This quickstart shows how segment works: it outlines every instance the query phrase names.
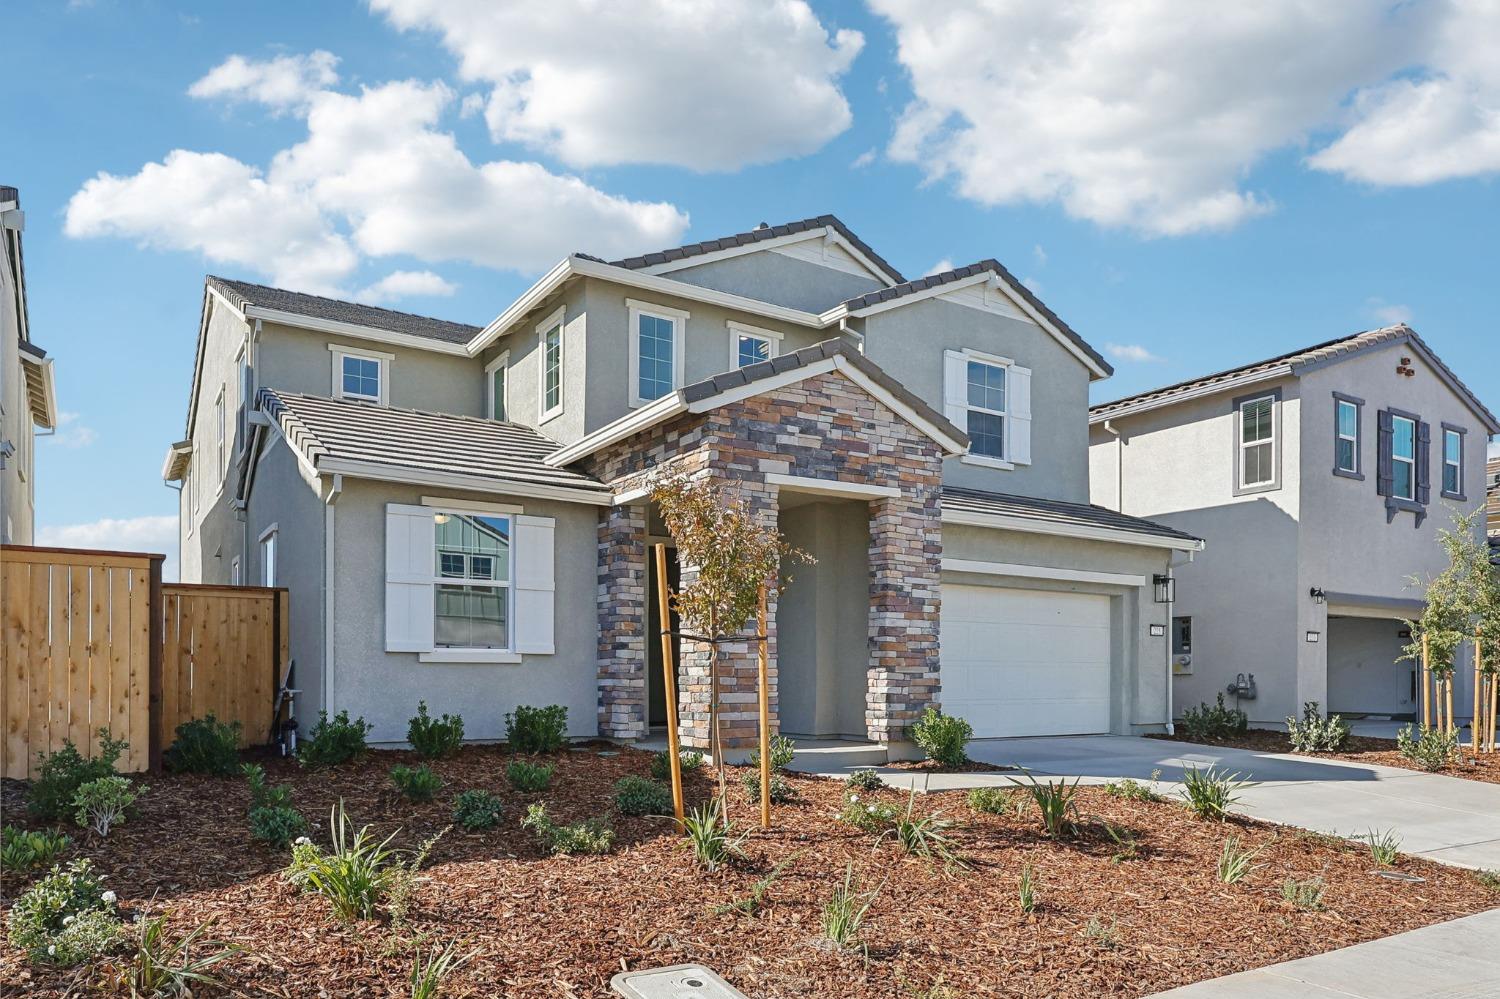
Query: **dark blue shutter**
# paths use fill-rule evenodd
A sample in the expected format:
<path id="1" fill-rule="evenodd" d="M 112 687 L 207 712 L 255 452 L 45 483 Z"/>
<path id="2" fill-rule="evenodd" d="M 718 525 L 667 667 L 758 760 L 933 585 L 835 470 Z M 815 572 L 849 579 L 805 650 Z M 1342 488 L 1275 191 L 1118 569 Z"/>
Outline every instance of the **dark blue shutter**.
<path id="1" fill-rule="evenodd" d="M 1419 422 L 1417 428 L 1417 444 L 1416 467 L 1417 484 L 1416 493 L 1417 502 L 1425 506 L 1430 503 L 1430 471 L 1431 427 L 1427 422 Z"/>
<path id="2" fill-rule="evenodd" d="M 1377 443 L 1377 495 L 1389 497 L 1393 492 L 1393 469 L 1392 464 L 1393 436 L 1393 415 L 1387 410 L 1380 410 L 1377 415 L 1378 438 Z"/>

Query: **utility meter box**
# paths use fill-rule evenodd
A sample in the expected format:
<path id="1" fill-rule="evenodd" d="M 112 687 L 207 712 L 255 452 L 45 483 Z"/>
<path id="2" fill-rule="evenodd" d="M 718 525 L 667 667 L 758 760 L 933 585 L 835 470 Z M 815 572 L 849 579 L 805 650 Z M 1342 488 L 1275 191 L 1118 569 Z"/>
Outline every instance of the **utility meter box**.
<path id="1" fill-rule="evenodd" d="M 619 973 L 612 978 L 610 984 L 613 991 L 627 999 L 749 999 L 744 994 L 730 985 L 714 972 L 703 966 L 694 964 L 685 964 L 662 968 Z"/>

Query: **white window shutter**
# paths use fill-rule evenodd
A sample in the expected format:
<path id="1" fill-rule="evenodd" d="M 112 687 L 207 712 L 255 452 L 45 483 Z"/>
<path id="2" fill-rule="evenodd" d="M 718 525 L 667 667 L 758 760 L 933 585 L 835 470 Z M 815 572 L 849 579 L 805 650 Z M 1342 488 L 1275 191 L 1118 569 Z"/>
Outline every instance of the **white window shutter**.
<path id="1" fill-rule="evenodd" d="M 1007 422 L 1009 438 L 1007 453 L 1008 460 L 1017 465 L 1031 465 L 1031 369 L 1013 365 L 1008 370 L 1008 404 L 1009 418 Z"/>
<path id="2" fill-rule="evenodd" d="M 431 508 L 388 503 L 386 510 L 386 650 L 392 652 L 431 652 L 434 648 L 434 575 L 435 543 L 434 512 Z"/>
<path id="3" fill-rule="evenodd" d="M 958 430 L 967 432 L 967 356 L 958 351 L 948 350 L 944 352 L 944 415 Z"/>
<path id="4" fill-rule="evenodd" d="M 514 652 L 551 655 L 555 652 L 554 631 L 554 518 L 517 515 L 514 519 Z"/>

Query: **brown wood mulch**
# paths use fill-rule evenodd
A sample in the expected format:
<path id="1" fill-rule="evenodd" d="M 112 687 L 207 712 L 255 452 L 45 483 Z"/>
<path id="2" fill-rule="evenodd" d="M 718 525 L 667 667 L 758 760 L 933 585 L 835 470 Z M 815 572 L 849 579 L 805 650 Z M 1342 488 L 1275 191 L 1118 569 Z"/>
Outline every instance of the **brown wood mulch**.
<path id="1" fill-rule="evenodd" d="M 938 810 L 958 824 L 950 832 L 969 869 L 959 871 L 909 856 L 835 821 L 845 787 L 840 782 L 789 774 L 798 802 L 776 808 L 774 830 L 749 836 L 744 859 L 713 875 L 694 868 L 667 819 L 618 818 L 618 848 L 603 857 L 543 857 L 519 823 L 528 801 L 543 800 L 562 821 L 602 814 L 620 775 L 647 772 L 648 753 L 577 749 L 557 755 L 553 789 L 531 796 L 511 792 L 502 777 L 507 757 L 498 747 L 468 747 L 455 759 L 432 764 L 447 783 L 435 803 L 411 806 L 394 796 L 386 771 L 412 754 L 388 751 L 326 772 L 308 773 L 281 759 L 265 761 L 274 781 L 289 782 L 319 841 L 326 841 L 328 809 L 342 797 L 350 814 L 409 848 L 446 825 L 453 796 L 466 787 L 489 787 L 507 802 L 501 827 L 481 833 L 451 832 L 435 847 L 409 923 L 335 923 L 321 897 L 300 894 L 280 879 L 287 856 L 249 840 L 244 781 L 192 776 L 151 776 L 136 817 L 101 842 L 80 841 L 128 908 L 168 912 L 179 929 L 213 918 L 212 934 L 246 948 L 246 954 L 223 967 L 233 995 L 296 997 L 404 997 L 414 954 L 453 943 L 472 959 L 449 978 L 447 996 L 604 997 L 615 971 L 701 961 L 756 999 L 972 996 L 1136 996 L 1364 941 L 1500 905 L 1500 895 L 1466 872 L 1403 856 L 1396 869 L 1424 880 L 1405 882 L 1378 877 L 1364 848 L 1251 820 L 1200 823 L 1178 804 L 1117 800 L 1096 788 L 1080 789 L 1081 834 L 1058 843 L 1043 837 L 1033 816 L 975 814 L 957 792 L 922 796 L 917 808 Z M 879 890 L 862 932 L 866 952 L 838 951 L 819 941 L 822 909 L 850 865 L 864 890 Z M 29 996 L 60 997 L 87 980 L 76 973 L 29 967 L 16 949 L 0 943 L 0 980 Z M 1222 845 L 1230 834 L 1263 851 L 1245 882 L 1224 886 L 1214 874 Z M 1282 898 L 1288 877 L 1325 880 L 1324 909 L 1301 912 Z M 784 865 L 756 915 L 717 914 L 714 907 L 741 899 L 777 864 Z M 1017 885 L 1027 864 L 1033 868 L 1039 903 L 1031 916 L 1019 911 Z M 3 802 L 9 819 L 22 814 L 23 786 L 7 781 Z M 1138 844 L 1131 858 L 1104 832 L 1105 821 Z M 735 779 L 732 814 L 740 825 L 753 820 Z M 708 796 L 711 778 L 697 773 L 689 788 L 694 801 Z M 906 796 L 887 790 L 875 793 L 904 808 Z M 11 898 L 22 886 L 7 876 L 4 893 Z"/>
<path id="2" fill-rule="evenodd" d="M 969 759 L 957 766 L 945 766 L 931 759 L 910 761 L 892 761 L 885 764 L 886 768 L 899 770 L 932 773 L 969 773 L 1018 771 L 1017 767 L 1000 765 Z"/>
<path id="3" fill-rule="evenodd" d="M 1292 749 L 1287 734 L 1281 731 L 1252 729 L 1241 735 L 1226 739 L 1190 739 L 1182 735 L 1153 735 L 1149 738 L 1302 756 L 1318 759 L 1334 759 L 1425 772 L 1397 752 L 1395 740 L 1351 735 L 1343 750 L 1337 753 L 1298 753 Z M 1500 783 L 1500 752 L 1475 754 L 1465 747 L 1460 747 L 1458 757 L 1435 773 L 1481 782 Z"/>

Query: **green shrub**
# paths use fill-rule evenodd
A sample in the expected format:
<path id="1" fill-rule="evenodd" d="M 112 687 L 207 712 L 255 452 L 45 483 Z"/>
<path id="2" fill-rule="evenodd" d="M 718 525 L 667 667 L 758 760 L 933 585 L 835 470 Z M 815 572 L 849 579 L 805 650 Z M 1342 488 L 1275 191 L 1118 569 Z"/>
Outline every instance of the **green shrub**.
<path id="1" fill-rule="evenodd" d="M 506 715 L 506 740 L 512 752 L 533 754 L 555 752 L 563 747 L 566 741 L 567 721 L 567 707 L 559 705 L 551 705 L 539 708 L 522 705 Z"/>
<path id="2" fill-rule="evenodd" d="M 455 800 L 453 815 L 453 821 L 470 830 L 490 828 L 499 823 L 502 812 L 502 804 L 499 798 L 484 789 L 469 789 L 460 793 Z"/>
<path id="3" fill-rule="evenodd" d="M 55 864 L 72 843 L 71 838 L 56 830 L 42 830 L 32 831 L 13 826 L 4 826 L 0 831 L 0 870 L 21 873 L 47 868 Z"/>
<path id="4" fill-rule="evenodd" d="M 532 793 L 546 790 L 550 785 L 555 766 L 535 763 L 527 760 L 513 759 L 507 764 L 506 773 L 507 779 L 514 790 L 524 793 Z"/>
<path id="5" fill-rule="evenodd" d="M 305 835 L 308 829 L 307 821 L 299 812 L 288 806 L 263 806 L 251 808 L 248 817 L 252 837 L 278 849 L 285 849 L 296 839 Z"/>
<path id="6" fill-rule="evenodd" d="M 1152 773 L 1151 784 L 1147 786 L 1131 778 L 1107 782 L 1104 786 L 1105 790 L 1110 796 L 1126 800 L 1151 802 L 1160 801 L 1161 797 L 1157 790 L 1160 771 L 1156 770 Z"/>
<path id="7" fill-rule="evenodd" d="M 226 776 L 234 773 L 238 765 L 238 748 L 242 727 L 240 722 L 226 723 L 217 721 L 213 713 L 209 712 L 203 718 L 193 719 L 176 726 L 174 743 L 163 755 L 162 762 L 168 771 Z"/>
<path id="8" fill-rule="evenodd" d="M 106 837 L 113 826 L 125 824 L 126 811 L 140 795 L 149 789 L 144 786 L 135 789 L 128 778 L 116 775 L 96 779 L 79 787 L 74 798 L 75 820 L 78 825 L 92 830 L 102 837 Z"/>
<path id="9" fill-rule="evenodd" d="M 1302 911 L 1317 911 L 1323 908 L 1322 900 L 1326 886 L 1322 878 L 1316 876 L 1305 880 L 1300 880 L 1289 876 L 1282 885 L 1282 897 Z"/>
<path id="10" fill-rule="evenodd" d="M 733 823 L 721 809 L 720 802 L 716 799 L 710 803 L 688 812 L 683 821 L 683 830 L 686 836 L 686 844 L 696 863 L 711 873 L 737 856 L 743 856 L 743 844 L 748 832 L 735 837 Z"/>
<path id="11" fill-rule="evenodd" d="M 374 917 L 377 908 L 400 869 L 395 860 L 395 851 L 388 847 L 395 833 L 377 843 L 365 825 L 352 835 L 342 799 L 330 812 L 331 847 L 327 852 L 304 838 L 293 844 L 293 854 L 286 878 L 304 890 L 322 895 L 329 901 L 337 918 L 345 922 Z"/>
<path id="12" fill-rule="evenodd" d="M 770 756 L 772 771 L 784 771 L 794 759 L 795 751 L 795 742 L 790 738 L 779 734 L 770 739 Z M 758 748 L 751 751 L 745 765 L 758 770 L 760 765 L 760 755 Z"/>
<path id="13" fill-rule="evenodd" d="M 1409 725 L 1397 732 L 1397 748 L 1400 755 L 1424 770 L 1431 772 L 1439 771 L 1456 757 L 1458 750 L 1458 732 L 1448 732 L 1441 728 L 1431 728 L 1424 725 L 1416 729 Z"/>
<path id="14" fill-rule="evenodd" d="M 922 717 L 912 728 L 912 738 L 929 758 L 944 767 L 958 767 L 967 761 L 966 746 L 973 736 L 972 726 L 960 717 L 943 714 L 937 707 L 928 706 Z"/>
<path id="15" fill-rule="evenodd" d="M 1227 817 L 1230 806 L 1239 801 L 1237 792 L 1254 785 L 1248 781 L 1239 779 L 1240 773 L 1226 774 L 1211 766 L 1202 771 L 1195 767 L 1189 768 L 1183 775 L 1184 794 L 1189 808 L 1199 819 L 1223 821 Z"/>
<path id="16" fill-rule="evenodd" d="M 864 920 L 875 901 L 879 891 L 860 892 L 855 883 L 852 863 L 846 866 L 846 876 L 842 885 L 836 889 L 830 901 L 825 904 L 822 919 L 822 928 L 825 938 L 839 948 L 848 948 L 856 944 Z"/>
<path id="17" fill-rule="evenodd" d="M 297 750 L 297 759 L 303 766 L 313 769 L 338 765 L 365 754 L 368 749 L 366 738 L 373 727 L 360 717 L 351 722 L 346 709 L 330 719 L 326 711 L 320 712 L 318 721 L 305 740 L 300 743 Z"/>
<path id="18" fill-rule="evenodd" d="M 670 777 L 670 756 L 668 752 L 662 751 L 653 754 L 650 763 L 650 773 L 653 778 L 659 781 L 668 781 Z M 701 767 L 704 761 L 703 753 L 691 750 L 681 750 L 679 754 L 679 769 L 684 776 L 697 770 Z"/>
<path id="19" fill-rule="evenodd" d="M 635 775 L 628 775 L 619 779 L 614 786 L 614 799 L 616 808 L 623 814 L 632 816 L 673 814 L 674 804 L 671 789 L 660 783 Z"/>
<path id="20" fill-rule="evenodd" d="M 1338 715 L 1331 715 L 1326 720 L 1322 718 L 1317 701 L 1304 703 L 1303 717 L 1300 722 L 1289 716 L 1286 720 L 1291 745 L 1294 751 L 1312 753 L 1337 752 L 1343 749 L 1350 735 L 1350 725 Z"/>
<path id="21" fill-rule="evenodd" d="M 1229 739 L 1246 733 L 1248 726 L 1248 717 L 1242 710 L 1228 708 L 1225 704 L 1224 694 L 1220 693 L 1216 699 L 1216 705 L 1211 707 L 1205 703 L 1196 708 L 1187 708 L 1177 728 L 1181 735 L 1192 741 Z"/>
<path id="22" fill-rule="evenodd" d="M 113 947 L 122 928 L 116 914 L 114 893 L 105 890 L 89 859 L 72 860 L 66 867 L 55 867 L 17 898 L 9 914 L 8 939 L 12 945 L 25 951 L 32 963 L 70 966 L 85 962 Z"/>
<path id="23" fill-rule="evenodd" d="M 44 819 L 55 820 L 71 817 L 75 810 L 73 801 L 79 787 L 94 780 L 114 774 L 116 762 L 128 746 L 125 740 L 110 740 L 107 728 L 98 730 L 99 753 L 91 759 L 84 759 L 71 741 L 66 741 L 61 749 L 49 755 L 41 753 L 38 773 L 29 790 L 28 807 L 32 813 Z"/>
<path id="24" fill-rule="evenodd" d="M 212 922 L 201 923 L 184 935 L 176 936 L 167 928 L 165 915 L 139 920 L 130 942 L 131 952 L 120 979 L 132 997 L 161 997 L 192 996 L 197 989 L 216 989 L 223 983 L 210 971 L 214 966 L 236 955 L 241 948 L 220 941 L 200 939 Z M 201 952 L 197 957 L 192 954 L 195 948 Z"/>
<path id="25" fill-rule="evenodd" d="M 947 833 L 955 826 L 953 821 L 940 818 L 938 813 L 919 816 L 914 813 L 916 789 L 910 791 L 906 810 L 879 838 L 894 840 L 903 852 L 909 855 L 940 859 L 946 864 L 963 866 L 953 848 L 953 842 Z"/>
<path id="26" fill-rule="evenodd" d="M 258 808 L 290 808 L 292 799 L 292 789 L 290 785 L 267 786 L 265 769 L 258 764 L 245 763 L 241 767 L 241 772 L 246 778 L 251 794 L 251 810 Z"/>
<path id="27" fill-rule="evenodd" d="M 1015 790 L 992 787 L 979 787 L 969 791 L 966 799 L 970 808 L 976 811 L 996 815 L 1004 815 L 1016 810 Z"/>
<path id="28" fill-rule="evenodd" d="M 877 791 L 885 787 L 885 782 L 874 768 L 860 768 L 853 771 L 847 780 L 848 787 L 861 791 L 868 792 Z"/>
<path id="29" fill-rule="evenodd" d="M 783 804 L 796 800 L 796 793 L 792 785 L 785 778 L 782 772 L 773 769 L 770 775 L 769 787 L 771 803 Z M 757 806 L 760 802 L 761 792 L 760 772 L 758 768 L 744 772 L 741 779 L 746 801 Z"/>
<path id="30" fill-rule="evenodd" d="M 1012 779 L 1012 783 L 1027 793 L 1037 808 L 1044 831 L 1048 837 L 1057 838 L 1068 832 L 1076 832 L 1078 778 L 1069 786 L 1062 777 L 1055 782 L 1039 783 L 1032 774 L 1026 773 L 1028 784 Z"/>
<path id="31" fill-rule="evenodd" d="M 842 822 L 866 833 L 881 833 L 898 819 L 899 812 L 894 806 L 863 797 L 853 790 L 846 790 L 843 806 L 837 817 Z"/>
<path id="32" fill-rule="evenodd" d="M 615 834 L 604 819 L 596 817 L 568 825 L 557 825 L 548 815 L 544 803 L 531 804 L 521 826 L 532 831 L 547 852 L 553 855 L 586 854 L 603 854 L 609 852 L 614 842 Z"/>
<path id="33" fill-rule="evenodd" d="M 432 800 L 443 784 L 442 779 L 424 764 L 414 768 L 403 765 L 395 765 L 390 771 L 390 778 L 402 795 L 412 802 L 427 802 Z"/>
<path id="34" fill-rule="evenodd" d="M 408 741 L 415 751 L 425 758 L 444 758 L 457 754 L 464 740 L 464 728 L 462 716 L 443 714 L 440 719 L 434 720 L 429 716 L 425 702 L 420 700 L 417 715 L 410 720 L 408 728 Z"/>
<path id="35" fill-rule="evenodd" d="M 1113 920 L 1106 924 L 1100 916 L 1096 914 L 1091 916 L 1084 930 L 1084 936 L 1093 941 L 1109 949 L 1113 949 L 1119 944 L 1120 940 L 1117 928 L 1117 923 Z"/>

